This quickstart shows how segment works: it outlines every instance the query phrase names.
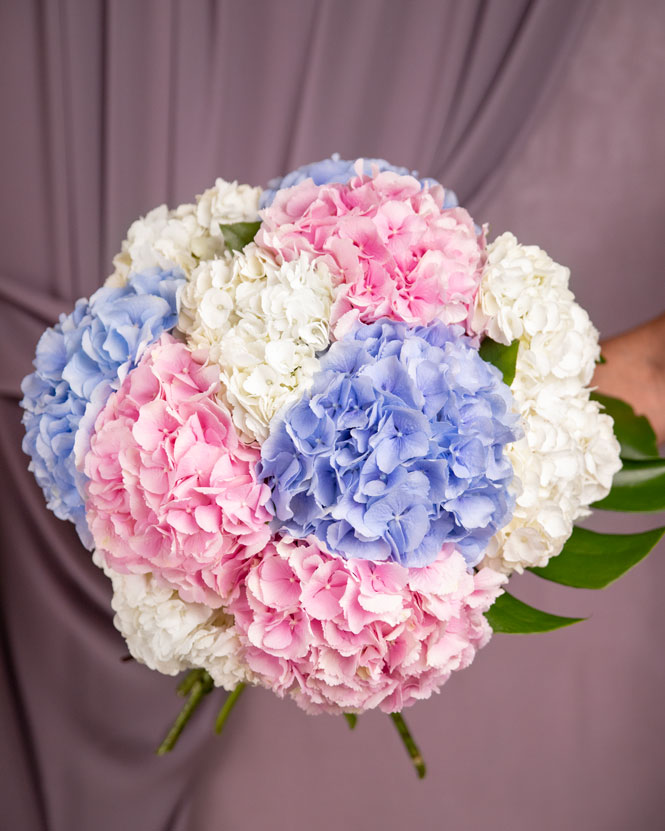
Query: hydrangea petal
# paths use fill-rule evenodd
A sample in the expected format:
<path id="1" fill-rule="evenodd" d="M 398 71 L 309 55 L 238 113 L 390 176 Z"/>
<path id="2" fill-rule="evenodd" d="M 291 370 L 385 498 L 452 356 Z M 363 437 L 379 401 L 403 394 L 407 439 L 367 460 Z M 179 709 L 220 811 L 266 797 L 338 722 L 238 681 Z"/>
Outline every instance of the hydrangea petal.
<path id="1" fill-rule="evenodd" d="M 509 489 L 512 478 L 511 466 L 503 457 L 503 446 L 519 437 L 518 417 L 512 410 L 511 395 L 495 368 L 485 363 L 459 329 L 451 332 L 442 323 L 413 328 L 386 319 L 371 325 L 358 325 L 349 336 L 335 343 L 321 360 L 321 372 L 313 378 L 312 391 L 273 422 L 270 436 L 261 449 L 260 477 L 272 488 L 273 529 L 300 539 L 313 535 L 339 556 L 422 566 L 434 560 L 444 542 L 455 542 L 471 566 L 478 562 L 490 538 L 509 520 L 514 498 Z M 446 392 L 437 411 L 429 406 L 413 380 L 422 361 L 437 367 Z"/>
<path id="2" fill-rule="evenodd" d="M 62 316 L 56 326 L 46 330 L 37 347 L 34 372 L 22 382 L 25 430 L 23 449 L 31 458 L 30 466 L 47 499 L 47 504 L 59 518 L 73 520 L 83 544 L 92 549 L 93 543 L 85 517 L 84 502 L 86 478 L 77 467 L 87 450 L 95 419 L 110 393 L 138 363 L 146 347 L 175 325 L 177 295 L 185 280 L 181 272 L 153 269 L 141 274 L 134 274 L 122 288 L 103 287 L 88 300 L 78 300 L 71 314 Z M 119 332 L 128 326 L 133 333 L 132 339 L 123 339 Z"/>
<path id="3" fill-rule="evenodd" d="M 166 334 L 148 350 L 136 372 L 130 372 L 118 391 L 112 395 L 99 416 L 84 467 L 89 480 L 86 510 L 98 553 L 112 570 L 127 573 L 152 572 L 159 581 L 177 591 L 183 600 L 218 608 L 230 596 L 241 573 L 237 565 L 261 550 L 270 538 L 265 504 L 270 494 L 266 486 L 256 482 L 255 467 L 259 457 L 257 449 L 239 443 L 227 411 L 217 401 L 207 371 L 201 371 L 206 355 L 191 353 L 187 347 Z M 195 391 L 195 396 L 182 396 L 178 384 L 184 374 Z M 145 382 L 146 371 L 161 381 L 156 387 Z"/>

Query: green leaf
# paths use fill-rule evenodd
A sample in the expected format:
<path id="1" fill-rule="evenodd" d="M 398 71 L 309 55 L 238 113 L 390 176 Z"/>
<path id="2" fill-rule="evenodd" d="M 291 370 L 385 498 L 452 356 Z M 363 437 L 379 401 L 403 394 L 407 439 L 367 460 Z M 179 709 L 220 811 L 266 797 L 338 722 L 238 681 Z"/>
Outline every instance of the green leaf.
<path id="1" fill-rule="evenodd" d="M 241 222 L 230 224 L 220 224 L 220 228 L 227 247 L 230 251 L 237 250 L 242 250 L 247 244 L 253 240 L 261 225 L 260 221 L 254 222 Z"/>
<path id="2" fill-rule="evenodd" d="M 519 346 L 519 340 L 514 340 L 509 346 L 496 342 L 487 336 L 482 342 L 479 351 L 480 357 L 487 362 L 492 364 L 502 372 L 504 381 L 509 387 L 512 383 L 515 376 L 516 363 Z"/>
<path id="3" fill-rule="evenodd" d="M 490 625 L 495 632 L 510 633 L 526 633 L 545 632 L 568 626 L 583 620 L 585 618 L 572 618 L 555 615 L 539 610 L 524 603 L 506 592 L 500 596 L 485 614 Z"/>
<path id="4" fill-rule="evenodd" d="M 596 365 L 603 365 L 607 363 L 607 359 L 601 353 L 598 358 L 596 362 Z"/>
<path id="5" fill-rule="evenodd" d="M 645 512 L 665 510 L 665 458 L 660 458 L 639 461 L 627 460 L 623 462 L 623 467 L 614 477 L 611 490 L 607 497 L 591 506 L 598 509 L 631 512 Z"/>
<path id="6" fill-rule="evenodd" d="M 621 459 L 641 460 L 654 458 L 659 456 L 656 437 L 651 425 L 646 417 L 636 415 L 632 407 L 626 402 L 620 399 L 593 392 L 590 397 L 601 404 L 614 421 L 614 432 L 621 446 Z"/>
<path id="7" fill-rule="evenodd" d="M 568 586 L 591 589 L 601 589 L 617 579 L 644 558 L 660 540 L 665 532 L 665 526 L 644 532 L 631 534 L 603 534 L 576 527 L 560 554 L 552 559 L 545 567 L 528 569 L 535 574 L 545 579 Z"/>
<path id="8" fill-rule="evenodd" d="M 344 716 L 347 722 L 349 727 L 351 730 L 355 729 L 357 722 L 357 715 L 354 713 L 344 713 Z"/>

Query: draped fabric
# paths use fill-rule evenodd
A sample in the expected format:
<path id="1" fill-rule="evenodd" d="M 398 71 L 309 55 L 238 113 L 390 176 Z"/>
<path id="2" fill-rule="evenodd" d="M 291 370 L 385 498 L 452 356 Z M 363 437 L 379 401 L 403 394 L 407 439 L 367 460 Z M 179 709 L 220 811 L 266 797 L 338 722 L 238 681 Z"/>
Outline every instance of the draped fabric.
<path id="1" fill-rule="evenodd" d="M 540 0 L 471 0 L 467 2 L 380 0 L 303 0 L 212 2 L 176 0 L 12 1 L 1 6 L 3 106 L 12 116 L 2 132 L 4 175 L 22 170 L 24 189 L 5 219 L 2 299 L 11 313 L 0 344 L 7 359 L 0 370 L 0 389 L 11 396 L 29 365 L 29 348 L 44 326 L 78 297 L 94 291 L 133 218 L 158 204 L 189 201 L 217 176 L 259 184 L 304 162 L 338 152 L 344 157 L 378 155 L 442 178 L 467 202 L 489 183 L 520 139 L 528 117 L 543 100 L 585 16 L 589 4 Z"/>
<path id="2" fill-rule="evenodd" d="M 391 726 L 372 714 L 354 736 L 336 720 L 309 719 L 265 693 L 251 691 L 226 733 L 228 755 L 207 739 L 216 701 L 208 700 L 171 757 L 156 759 L 152 752 L 178 708 L 173 681 L 122 659 L 126 648 L 111 623 L 109 587 L 78 542 L 73 527 L 49 515 L 20 450 L 19 389 L 42 329 L 101 283 L 131 221 L 157 204 L 189 201 L 218 175 L 259 185 L 275 174 L 337 151 L 344 157 L 381 156 L 441 179 L 473 210 L 488 200 L 551 98 L 593 4 L 558 0 L 279 0 L 140 0 L 6 0 L 0 6 L 0 111 L 5 115 L 0 137 L 1 202 L 0 325 L 0 449 L 4 473 L 2 502 L 2 605 L 3 821 L 10 828 L 63 830 L 255 828 L 263 824 L 261 793 L 293 793 L 287 778 L 299 779 L 298 797 L 307 802 L 308 777 L 328 777 L 329 806 L 309 804 L 308 823 L 279 818 L 273 827 L 324 828 L 326 811 L 355 828 L 358 812 L 374 812 L 368 826 L 392 828 L 390 803 L 352 797 L 346 810 L 334 796 L 338 771 L 383 790 L 371 777 L 372 741 Z M 450 733 L 430 761 L 444 779 L 447 765 L 466 766 L 472 783 L 477 758 L 490 753 L 465 722 L 478 707 L 487 709 L 487 687 L 464 678 L 456 700 L 463 711 L 445 719 L 446 694 L 424 706 L 416 724 L 446 724 Z M 423 827 L 440 827 L 445 807 L 432 797 L 416 818 Z M 274 779 L 253 779 L 255 755 L 274 762 Z M 241 827 L 200 808 L 223 803 L 228 816 L 248 816 Z M 497 661 L 486 665 L 485 684 L 507 685 Z M 380 755 L 395 754 L 393 769 L 401 770 L 400 748 L 390 737 Z M 246 790 L 221 786 L 222 774 L 234 771 Z M 218 790 L 217 800 L 191 784 L 201 777 Z M 406 764 L 394 788 L 408 788 Z"/>

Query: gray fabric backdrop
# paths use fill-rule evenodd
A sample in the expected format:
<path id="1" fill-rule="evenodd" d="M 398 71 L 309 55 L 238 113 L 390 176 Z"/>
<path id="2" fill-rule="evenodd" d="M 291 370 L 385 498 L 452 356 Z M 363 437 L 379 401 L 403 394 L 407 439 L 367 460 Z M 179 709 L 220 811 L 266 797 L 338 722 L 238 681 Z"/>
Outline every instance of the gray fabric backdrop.
<path id="1" fill-rule="evenodd" d="M 573 268 L 573 288 L 605 335 L 636 324 L 665 307 L 659 236 L 664 211 L 665 70 L 665 6 L 657 0 L 606 0 L 602 3 L 508 0 L 438 2 L 389 0 L 181 2 L 119 0 L 30 2 L 0 2 L 1 221 L 0 444 L 3 465 L 2 536 L 2 814 L 7 828 L 63 830 L 241 829 L 438 828 L 472 831 L 481 827 L 605 831 L 662 828 L 664 671 L 661 653 L 663 547 L 619 584 L 599 594 L 567 590 L 524 578 L 516 593 L 557 612 L 593 615 L 578 629 L 527 638 L 497 636 L 472 667 L 407 715 L 431 766 L 428 780 L 416 782 L 386 716 L 365 715 L 353 735 L 338 718 L 311 718 L 262 690 L 245 694 L 222 740 L 207 739 L 216 704 L 209 701 L 171 758 L 155 759 L 151 752 L 177 707 L 172 680 L 120 659 L 126 650 L 111 623 L 108 587 L 69 527 L 49 515 L 20 450 L 18 389 L 42 329 L 101 282 L 131 220 L 157 203 L 187 201 L 219 175 L 255 183 L 330 153 L 380 155 L 443 179 L 494 233 L 510 227 L 523 241 L 538 243 Z M 606 524 L 627 530 L 657 524 L 651 520 L 603 517 Z"/>

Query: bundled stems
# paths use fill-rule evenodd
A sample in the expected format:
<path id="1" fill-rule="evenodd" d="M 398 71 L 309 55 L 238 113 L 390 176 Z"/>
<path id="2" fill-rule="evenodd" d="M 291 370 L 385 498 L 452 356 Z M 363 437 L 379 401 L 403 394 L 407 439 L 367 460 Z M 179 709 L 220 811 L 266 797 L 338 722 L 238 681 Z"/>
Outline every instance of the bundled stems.
<path id="1" fill-rule="evenodd" d="M 230 713 L 241 694 L 247 685 L 243 682 L 240 682 L 227 697 L 222 708 L 219 713 L 216 721 L 215 728 L 216 733 L 220 734 L 222 731 Z"/>
<path id="2" fill-rule="evenodd" d="M 203 699 L 213 688 L 213 681 L 208 672 L 202 669 L 194 669 L 179 684 L 177 690 L 181 696 L 189 696 L 178 716 L 157 751 L 157 755 L 164 755 L 172 750 L 185 726 Z M 419 778 L 424 778 L 426 774 L 426 766 L 420 751 L 411 734 L 401 713 L 391 713 L 390 716 L 410 757 Z M 216 733 L 221 733 L 232 710 L 247 685 L 241 681 L 228 695 L 216 719 L 215 728 Z M 357 723 L 357 715 L 353 713 L 343 713 L 350 729 L 354 729 Z"/>
<path id="3" fill-rule="evenodd" d="M 391 713 L 390 716 L 403 742 L 415 768 L 419 778 L 424 778 L 426 774 L 426 765 L 419 749 L 414 740 L 404 719 L 400 713 Z"/>
<path id="4" fill-rule="evenodd" d="M 181 683 L 178 688 L 178 692 L 183 696 L 189 693 L 189 697 L 163 741 L 156 751 L 157 755 L 164 755 L 172 750 L 185 726 L 203 699 L 213 688 L 213 682 L 211 676 L 204 670 L 193 670 Z"/>
<path id="5" fill-rule="evenodd" d="M 202 669 L 195 669 L 190 671 L 180 683 L 177 688 L 177 693 L 183 697 L 189 694 L 197 680 L 201 678 L 206 671 Z"/>

